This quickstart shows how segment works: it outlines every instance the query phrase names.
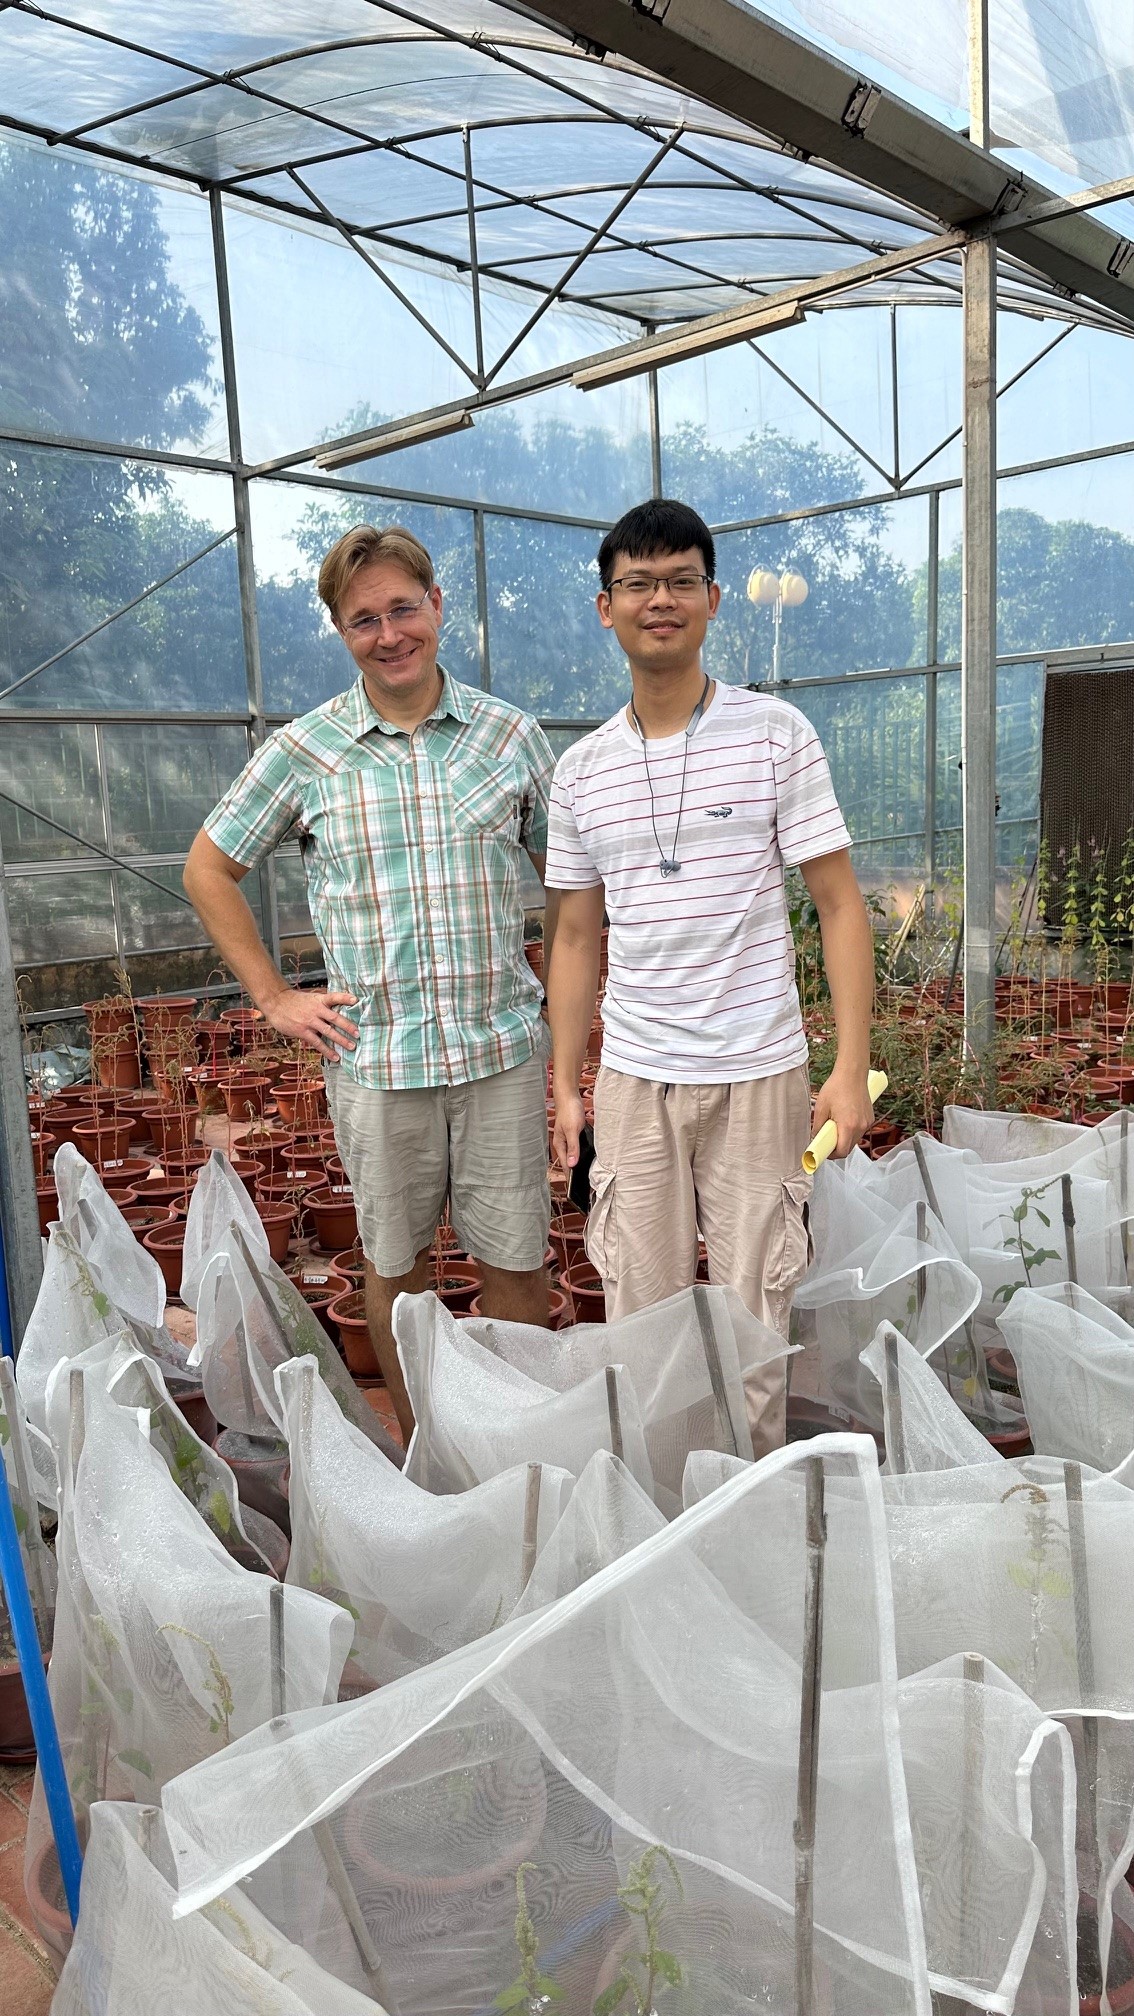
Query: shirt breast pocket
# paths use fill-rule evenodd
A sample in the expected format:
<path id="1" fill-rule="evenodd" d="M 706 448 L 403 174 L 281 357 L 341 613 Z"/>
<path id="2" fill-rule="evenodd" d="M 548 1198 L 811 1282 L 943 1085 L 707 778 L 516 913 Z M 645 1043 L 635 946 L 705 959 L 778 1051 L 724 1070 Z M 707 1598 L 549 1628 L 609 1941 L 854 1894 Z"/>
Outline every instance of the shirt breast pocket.
<path id="1" fill-rule="evenodd" d="M 451 788 L 452 816 L 456 830 L 461 836 L 517 843 L 520 837 L 522 809 L 522 788 L 516 771 L 508 765 L 495 770 L 455 779 Z"/>

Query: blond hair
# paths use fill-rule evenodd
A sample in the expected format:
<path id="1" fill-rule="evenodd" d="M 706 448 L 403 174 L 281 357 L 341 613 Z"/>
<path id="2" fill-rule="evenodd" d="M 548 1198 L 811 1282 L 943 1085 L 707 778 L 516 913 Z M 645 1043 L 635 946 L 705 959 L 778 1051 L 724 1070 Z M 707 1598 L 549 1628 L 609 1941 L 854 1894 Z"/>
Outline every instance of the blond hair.
<path id="1" fill-rule="evenodd" d="M 428 592 L 435 583 L 431 557 L 423 545 L 407 528 L 395 525 L 381 530 L 365 522 L 351 528 L 332 547 L 323 560 L 318 577 L 318 594 L 334 617 L 341 599 L 354 575 L 364 566 L 376 561 L 390 562 L 402 568 Z"/>

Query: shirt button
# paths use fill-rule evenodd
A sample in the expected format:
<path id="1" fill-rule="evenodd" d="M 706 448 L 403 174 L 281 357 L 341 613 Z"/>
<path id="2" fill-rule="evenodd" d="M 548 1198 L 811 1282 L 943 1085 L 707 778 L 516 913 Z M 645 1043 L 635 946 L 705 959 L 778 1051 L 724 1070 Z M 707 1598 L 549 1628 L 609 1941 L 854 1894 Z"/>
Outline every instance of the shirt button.
<path id="1" fill-rule="evenodd" d="M 429 898 L 428 907 L 433 908 L 439 907 L 439 899 L 435 898 Z"/>

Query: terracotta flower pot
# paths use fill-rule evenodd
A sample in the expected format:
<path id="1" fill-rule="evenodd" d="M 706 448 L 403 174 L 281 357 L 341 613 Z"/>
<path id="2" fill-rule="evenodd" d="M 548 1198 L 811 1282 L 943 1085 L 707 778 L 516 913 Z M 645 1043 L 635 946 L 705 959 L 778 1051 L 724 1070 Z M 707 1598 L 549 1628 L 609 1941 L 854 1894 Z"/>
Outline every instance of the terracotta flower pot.
<path id="1" fill-rule="evenodd" d="M 167 1211 L 185 1192 L 184 1177 L 178 1176 L 169 1179 L 163 1175 L 140 1181 L 133 1186 L 136 1201 L 142 1205 L 164 1207 Z"/>
<path id="2" fill-rule="evenodd" d="M 229 1117 L 234 1121 L 248 1121 L 262 1118 L 271 1090 L 270 1081 L 265 1075 L 235 1077 L 225 1082 L 222 1086 L 224 1101 Z"/>
<path id="3" fill-rule="evenodd" d="M 355 1375 L 372 1378 L 378 1371 L 377 1362 L 370 1340 L 362 1292 L 352 1290 L 334 1298 L 330 1304 L 328 1315 L 338 1334 L 348 1369 Z"/>
<path id="4" fill-rule="evenodd" d="M 232 1469 L 241 1503 L 248 1505 L 268 1518 L 291 1540 L 290 1512 L 284 1480 L 290 1467 L 287 1446 L 279 1442 L 250 1437 L 227 1428 L 217 1436 L 215 1450 Z"/>
<path id="5" fill-rule="evenodd" d="M 152 1106 L 145 1109 L 145 1117 L 150 1129 L 151 1136 L 161 1154 L 182 1154 L 197 1140 L 198 1116 L 196 1109 Z"/>
<path id="6" fill-rule="evenodd" d="M 254 1202 L 267 1236 L 270 1258 L 281 1267 L 286 1260 L 296 1214 L 293 1206 L 289 1204 L 265 1204 L 258 1194 Z"/>
<path id="7" fill-rule="evenodd" d="M 227 1062 L 233 1038 L 232 1026 L 220 1020 L 210 1020 L 199 1017 L 194 1019 L 194 1029 L 198 1052 L 203 1064 L 216 1071 Z"/>
<path id="8" fill-rule="evenodd" d="M 124 1032 L 121 1036 L 98 1042 L 93 1051 L 93 1058 L 101 1086 L 122 1090 L 138 1089 L 142 1081 L 140 1049 L 136 1035 Z"/>
<path id="9" fill-rule="evenodd" d="M 267 1174 L 273 1174 L 291 1155 L 291 1137 L 281 1130 L 272 1128 L 264 1124 L 256 1124 L 239 1138 L 239 1152 L 243 1157 L 255 1159 Z"/>
<path id="10" fill-rule="evenodd" d="M 186 1230 L 184 1221 L 171 1217 L 166 1223 L 155 1226 L 142 1236 L 142 1244 L 158 1262 L 170 1296 L 177 1296 L 180 1292 L 183 1264 L 183 1250 Z"/>
<path id="11" fill-rule="evenodd" d="M 59 1207 L 57 1192 L 53 1181 L 36 1184 L 36 1190 L 40 1229 L 42 1237 L 47 1237 L 50 1225 L 57 1220 Z"/>
<path id="12" fill-rule="evenodd" d="M 285 1088 L 284 1083 L 278 1083 L 276 1089 L 276 1102 L 282 1119 L 303 1126 L 313 1126 L 326 1117 L 327 1107 L 324 1085 L 320 1079 L 304 1079 L 293 1087 Z"/>
<path id="13" fill-rule="evenodd" d="M 314 1224 L 316 1237 L 320 1246 L 333 1252 L 351 1245 L 358 1238 L 358 1228 L 353 1195 L 349 1190 L 336 1192 L 328 1186 L 310 1191 L 307 1198 L 307 1208 Z"/>
<path id="14" fill-rule="evenodd" d="M 37 1929 L 59 1970 L 71 1947 L 73 1932 L 61 1876 L 54 1840 L 50 1833 L 25 1870 L 25 1889 L 31 1914 Z"/>
<path id="15" fill-rule="evenodd" d="M 453 1315 L 464 1315 L 472 1313 L 474 1303 L 483 1285 L 479 1267 L 476 1262 L 468 1259 L 462 1260 L 449 1255 L 441 1255 L 438 1262 L 433 1284 L 440 1299 Z"/>
<path id="16" fill-rule="evenodd" d="M 130 1122 L 118 1123 L 100 1118 L 78 1123 L 74 1129 L 74 1141 L 80 1152 L 91 1162 L 124 1159 L 128 1153 L 131 1135 Z"/>
<path id="17" fill-rule="evenodd" d="M 563 1285 L 571 1299 L 577 1323 L 606 1323 L 605 1293 L 601 1277 L 591 1263 L 584 1256 L 575 1259 L 562 1277 Z"/>
<path id="18" fill-rule="evenodd" d="M 218 1430 L 217 1420 L 207 1402 L 202 1385 L 189 1386 L 179 1390 L 177 1382 L 171 1382 L 171 1393 L 174 1403 L 189 1427 L 200 1439 L 211 1446 L 215 1442 Z"/>
<path id="19" fill-rule="evenodd" d="M 330 1260 L 331 1268 L 350 1286 L 357 1290 L 362 1288 L 365 1278 L 365 1258 L 360 1242 L 341 1251 L 333 1251 Z"/>
<path id="20" fill-rule="evenodd" d="M 552 1330 L 568 1327 L 571 1321 L 571 1306 L 567 1293 L 560 1289 L 550 1289 L 549 1294 L 549 1317 L 548 1328 Z M 481 1305 L 481 1297 L 479 1293 L 473 1300 L 468 1311 L 471 1317 L 485 1319 L 485 1312 Z"/>
<path id="21" fill-rule="evenodd" d="M 550 1243 L 556 1253 L 561 1275 L 567 1272 L 576 1259 L 585 1258 L 584 1238 L 586 1221 L 582 1214 L 569 1206 L 552 1219 L 549 1234 Z"/>
<path id="22" fill-rule="evenodd" d="M 203 1153 L 163 1155 L 160 1166 L 162 1174 L 167 1181 L 181 1180 L 182 1188 L 191 1191 L 202 1169 L 206 1166 L 207 1156 Z"/>
<path id="23" fill-rule="evenodd" d="M 18 1661 L 0 1661 L 0 1766 L 30 1765 L 36 1760 L 36 1750 L 23 1682 Z"/>
<path id="24" fill-rule="evenodd" d="M 253 1200 L 258 1193 L 258 1187 L 264 1176 L 263 1165 L 253 1158 L 229 1157 L 232 1173 L 243 1183 Z"/>
<path id="25" fill-rule="evenodd" d="M 147 1204 L 138 1201 L 137 1192 L 132 1190 L 126 1194 L 132 1201 L 120 1206 L 123 1216 L 139 1243 L 144 1243 L 145 1234 L 158 1226 L 169 1222 L 172 1214 L 169 1207 L 157 1203 Z"/>
<path id="26" fill-rule="evenodd" d="M 152 1049 L 155 1044 L 194 1020 L 197 1003 L 193 997 L 159 996 L 142 998 L 134 1004 L 140 1017 L 147 1047 Z"/>
<path id="27" fill-rule="evenodd" d="M 104 1183 L 118 1188 L 133 1187 L 148 1180 L 154 1166 L 146 1157 L 128 1156 L 100 1162 L 97 1166 Z"/>
<path id="28" fill-rule="evenodd" d="M 337 1337 L 337 1332 L 330 1314 L 331 1303 L 344 1287 L 340 1278 L 324 1271 L 313 1274 L 304 1274 L 301 1263 L 298 1268 L 288 1268 L 288 1277 L 311 1311 L 317 1318 L 333 1342 Z"/>
<path id="29" fill-rule="evenodd" d="M 195 1068 L 188 1073 L 192 1082 L 199 1112 L 204 1116 L 225 1112 L 226 1108 L 223 1083 L 217 1072 L 207 1064 Z"/>

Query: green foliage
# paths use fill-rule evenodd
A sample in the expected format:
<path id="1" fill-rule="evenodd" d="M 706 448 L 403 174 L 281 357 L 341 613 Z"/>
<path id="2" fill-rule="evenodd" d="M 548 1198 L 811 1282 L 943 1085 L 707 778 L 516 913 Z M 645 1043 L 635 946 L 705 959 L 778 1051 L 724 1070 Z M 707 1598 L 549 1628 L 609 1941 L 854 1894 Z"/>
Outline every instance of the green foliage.
<path id="1" fill-rule="evenodd" d="M 1057 1177 L 1040 1186 L 1023 1186 L 1019 1201 L 1013 1208 L 1011 1214 L 1013 1229 L 1009 1237 L 1002 1242 L 1004 1251 L 1018 1253 L 1023 1270 L 1023 1278 L 1010 1284 L 1001 1284 L 994 1292 L 993 1301 L 1002 1300 L 1005 1306 L 1020 1289 L 1031 1284 L 1032 1271 L 1049 1261 L 1058 1261 L 1062 1256 L 1058 1250 L 1037 1245 L 1024 1231 L 1032 1214 L 1045 1228 L 1050 1229 L 1051 1219 L 1035 1200 L 1045 1195 L 1054 1183 L 1060 1183 L 1062 1179 Z"/>
<path id="2" fill-rule="evenodd" d="M 518 1868 L 516 1874 L 517 1911 L 514 1927 L 514 1936 L 520 1963 L 519 1972 L 514 1982 L 496 1997 L 494 2006 L 503 2011 L 522 2011 L 524 2016 L 537 2016 L 550 2005 L 563 1999 L 563 1991 L 550 1977 L 541 1973 L 538 1966 L 539 1941 L 526 1896 L 526 1876 L 535 1872 L 535 1864 L 525 1861 Z"/>
<path id="3" fill-rule="evenodd" d="M 668 1900 L 663 1878 L 667 1874 L 679 1902 L 685 1895 L 679 1872 L 669 1851 L 657 1844 L 646 1849 L 629 1867 L 626 1882 L 617 1892 L 624 1909 L 642 1923 L 644 1949 L 626 1956 L 616 1979 L 599 1995 L 594 2004 L 593 2016 L 610 2016 L 627 2004 L 633 2016 L 654 2016 L 655 1992 L 659 1983 L 678 1988 L 686 1979 L 679 1959 L 659 1945 L 659 1931 Z M 664 1865 L 662 1875 L 655 1880 L 655 1871 L 659 1862 Z"/>

